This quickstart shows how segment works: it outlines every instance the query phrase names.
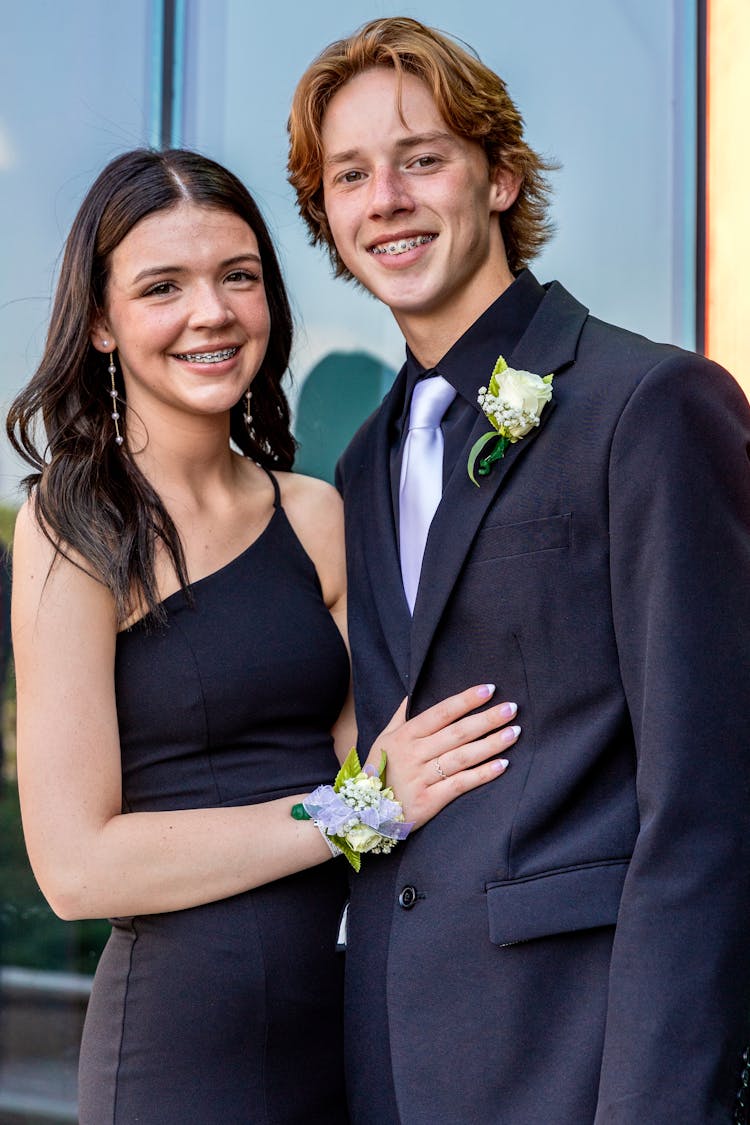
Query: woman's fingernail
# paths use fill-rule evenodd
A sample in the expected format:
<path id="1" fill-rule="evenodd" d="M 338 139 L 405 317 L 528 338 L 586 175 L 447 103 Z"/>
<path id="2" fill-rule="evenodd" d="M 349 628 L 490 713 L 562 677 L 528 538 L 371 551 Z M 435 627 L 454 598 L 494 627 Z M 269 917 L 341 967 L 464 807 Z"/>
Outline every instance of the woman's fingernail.
<path id="1" fill-rule="evenodd" d="M 518 738 L 521 732 L 521 728 L 518 724 L 510 727 L 505 728 L 506 735 L 512 736 L 514 741 Z"/>
<path id="2" fill-rule="evenodd" d="M 510 701 L 501 705 L 500 711 L 501 717 L 509 719 L 514 717 L 516 715 L 518 708 L 516 703 Z"/>
<path id="3" fill-rule="evenodd" d="M 491 764 L 493 769 L 496 773 L 501 774 L 506 770 L 509 764 L 509 761 L 505 759 L 494 759 Z"/>
<path id="4" fill-rule="evenodd" d="M 496 685 L 492 684 L 483 684 L 477 690 L 477 694 L 480 699 L 488 699 L 495 693 Z"/>

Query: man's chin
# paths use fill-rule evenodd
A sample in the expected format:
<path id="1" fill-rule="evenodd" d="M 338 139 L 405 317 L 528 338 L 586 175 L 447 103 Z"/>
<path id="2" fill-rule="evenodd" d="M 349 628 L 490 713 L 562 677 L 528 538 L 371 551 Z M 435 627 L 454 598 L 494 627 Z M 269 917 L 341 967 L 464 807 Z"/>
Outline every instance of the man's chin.
<path id="1" fill-rule="evenodd" d="M 388 307 L 399 322 L 401 317 L 421 317 L 429 314 L 434 310 L 436 303 L 434 296 L 425 292 L 423 286 L 409 285 L 406 278 L 390 277 L 373 277 L 371 271 L 366 274 L 354 275 L 356 283 L 373 297 Z"/>

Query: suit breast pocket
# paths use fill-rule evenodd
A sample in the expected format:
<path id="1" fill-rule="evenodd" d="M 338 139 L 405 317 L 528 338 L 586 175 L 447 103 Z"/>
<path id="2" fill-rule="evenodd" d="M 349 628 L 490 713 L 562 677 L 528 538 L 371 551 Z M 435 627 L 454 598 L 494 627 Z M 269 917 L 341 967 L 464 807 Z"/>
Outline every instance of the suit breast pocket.
<path id="1" fill-rule="evenodd" d="M 499 524 L 483 527 L 479 532 L 474 542 L 470 557 L 472 563 L 495 559 L 541 552 L 566 550 L 570 545 L 572 514 L 566 513 L 539 519 L 512 524 Z"/>

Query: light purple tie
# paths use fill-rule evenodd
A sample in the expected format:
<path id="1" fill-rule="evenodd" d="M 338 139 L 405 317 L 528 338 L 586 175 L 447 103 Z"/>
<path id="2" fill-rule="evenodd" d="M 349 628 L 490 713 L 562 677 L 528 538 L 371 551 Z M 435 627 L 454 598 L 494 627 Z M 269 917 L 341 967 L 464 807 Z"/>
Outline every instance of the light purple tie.
<path id="1" fill-rule="evenodd" d="M 413 391 L 407 436 L 403 452 L 399 496 L 399 523 L 401 566 L 404 590 L 410 611 L 414 609 L 425 547 L 429 528 L 442 495 L 443 465 L 443 437 L 440 424 L 446 410 L 455 397 L 456 391 L 443 377 L 437 375 L 418 381 Z"/>

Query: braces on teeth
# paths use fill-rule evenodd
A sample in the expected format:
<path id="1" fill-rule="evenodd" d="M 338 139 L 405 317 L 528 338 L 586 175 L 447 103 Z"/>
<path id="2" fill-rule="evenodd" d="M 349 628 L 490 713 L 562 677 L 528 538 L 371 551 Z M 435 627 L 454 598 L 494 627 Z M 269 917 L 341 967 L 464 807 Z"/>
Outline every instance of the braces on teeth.
<path id="1" fill-rule="evenodd" d="M 395 255 L 417 247 L 417 246 L 433 241 L 434 235 L 423 235 L 413 238 L 400 240 L 378 246 L 372 249 L 372 254 L 382 254 Z"/>
<path id="2" fill-rule="evenodd" d="M 196 363 L 207 363 L 218 362 L 229 358 L 235 354 L 238 349 L 233 347 L 218 351 L 199 353 L 182 353 L 177 357 L 188 361 Z"/>

